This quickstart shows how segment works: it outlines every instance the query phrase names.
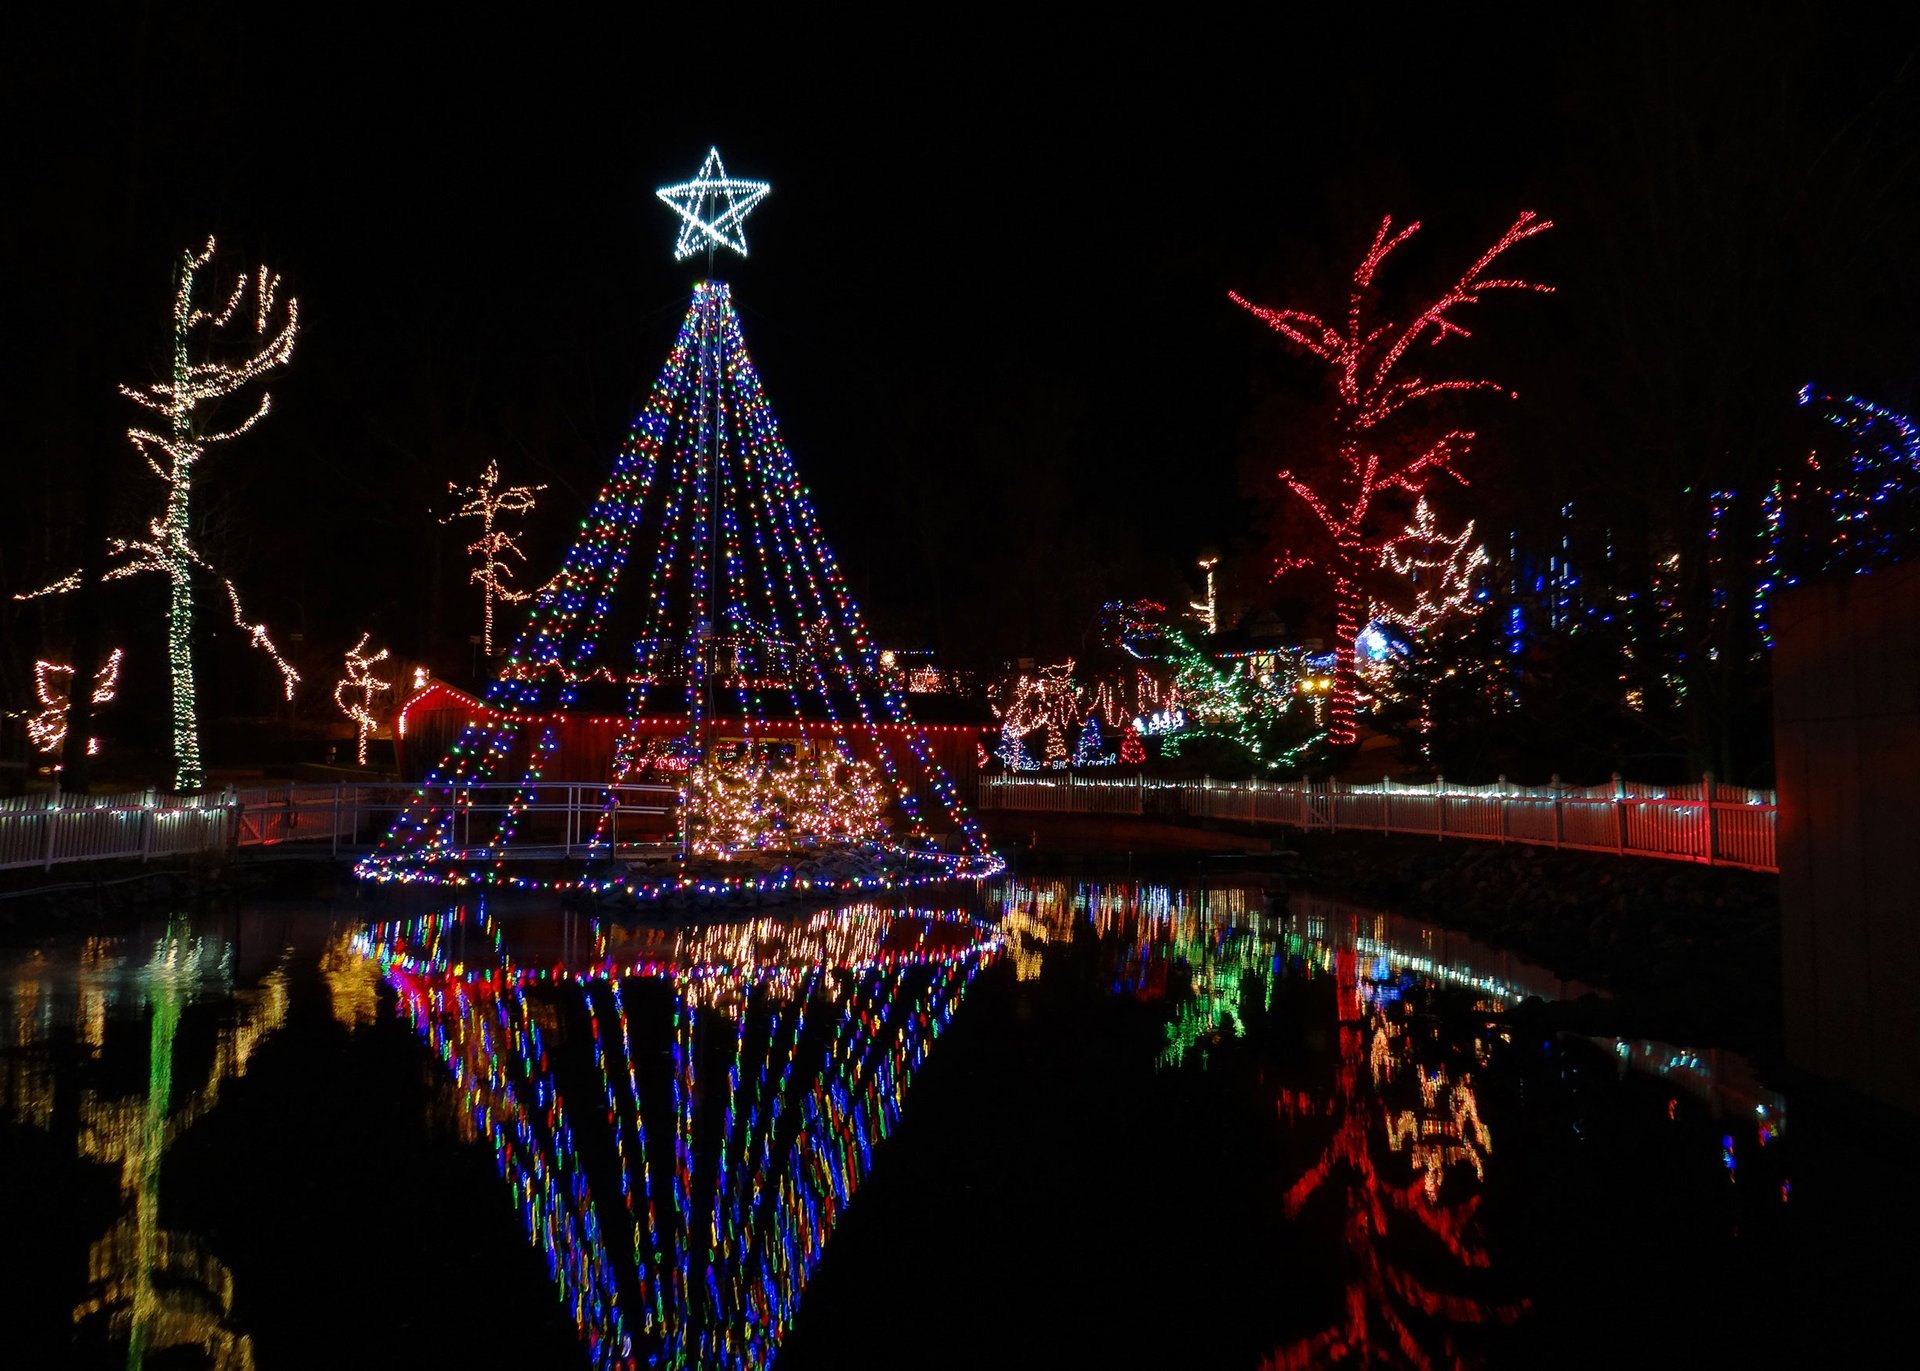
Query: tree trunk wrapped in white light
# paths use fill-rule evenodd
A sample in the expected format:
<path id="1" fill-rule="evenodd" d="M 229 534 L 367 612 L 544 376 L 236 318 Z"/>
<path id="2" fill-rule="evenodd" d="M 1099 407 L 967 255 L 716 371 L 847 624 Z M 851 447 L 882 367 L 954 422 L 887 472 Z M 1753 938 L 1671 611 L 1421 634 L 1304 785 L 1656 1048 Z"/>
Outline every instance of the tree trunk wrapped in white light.
<path id="1" fill-rule="evenodd" d="M 271 396 L 263 390 L 250 416 L 225 430 L 211 427 L 211 412 L 222 401 L 289 361 L 298 329 L 298 301 L 277 301 L 280 277 L 263 265 L 252 277 L 241 273 L 219 309 L 201 309 L 195 301 L 199 275 L 212 259 L 216 242 L 210 236 L 200 252 L 183 252 L 174 303 L 169 378 L 140 389 L 122 385 L 120 393 L 161 417 L 153 429 L 134 426 L 127 434 L 151 470 L 167 485 L 164 510 L 149 522 L 146 539 L 109 539 L 109 564 L 100 579 L 115 580 L 147 572 L 163 574 L 169 581 L 167 625 L 173 784 L 179 790 L 197 789 L 205 779 L 200 750 L 192 644 L 194 621 L 193 577 L 196 568 L 215 574 L 193 546 L 191 498 L 194 467 L 210 448 L 244 434 L 270 412 Z M 299 675 L 277 651 L 264 624 L 246 622 L 235 583 L 222 577 L 236 625 L 271 658 L 281 674 L 285 697 L 291 701 Z M 252 321 L 251 351 L 231 361 L 207 357 L 224 330 Z M 72 592 L 81 586 L 77 570 L 17 599 Z M 195 338 L 202 342 L 200 360 L 196 360 Z"/>

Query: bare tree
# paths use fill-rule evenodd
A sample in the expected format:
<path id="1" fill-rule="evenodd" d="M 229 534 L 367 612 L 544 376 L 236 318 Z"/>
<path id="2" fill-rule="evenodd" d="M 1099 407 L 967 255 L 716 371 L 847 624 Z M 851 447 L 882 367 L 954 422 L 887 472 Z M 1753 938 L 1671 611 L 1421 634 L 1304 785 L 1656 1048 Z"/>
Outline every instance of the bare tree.
<path id="1" fill-rule="evenodd" d="M 1402 324 L 1375 318 L 1375 278 L 1388 257 L 1421 227 L 1417 221 L 1395 232 L 1391 217 L 1384 218 L 1351 280 L 1346 315 L 1336 328 L 1309 311 L 1260 308 L 1233 292 L 1230 297 L 1332 370 L 1337 395 L 1328 435 L 1329 456 L 1310 474 L 1283 469 L 1278 476 L 1314 513 L 1331 543 L 1321 563 L 1333 582 L 1336 662 L 1329 715 L 1329 742 L 1339 747 L 1356 741 L 1356 638 L 1364 605 L 1361 577 L 1383 556 L 1380 497 L 1391 495 L 1417 500 L 1437 473 L 1465 483 L 1457 464 L 1469 453 L 1475 433 L 1451 428 L 1428 441 L 1407 443 L 1395 422 L 1410 405 L 1452 393 L 1488 389 L 1509 393 L 1498 382 L 1482 379 L 1433 380 L 1411 373 L 1407 358 L 1416 343 L 1440 344 L 1452 335 L 1469 336 L 1455 316 L 1489 292 L 1503 290 L 1550 291 L 1551 287 L 1491 274 L 1493 263 L 1512 247 L 1553 227 L 1527 211 L 1452 285 Z"/>
<path id="2" fill-rule="evenodd" d="M 481 520 L 482 535 L 465 550 L 479 559 L 468 580 L 481 586 L 483 594 L 483 650 L 490 659 L 493 652 L 492 635 L 495 603 L 518 603 L 529 599 L 533 592 L 510 587 L 512 565 L 505 560 L 506 553 L 525 561 L 525 555 L 510 534 L 494 525 L 501 514 L 525 514 L 535 506 L 534 495 L 546 485 L 500 487 L 497 462 L 489 462 L 478 485 L 470 486 L 449 483 L 449 493 L 468 497 L 463 504 L 440 521 L 443 525 L 463 516 Z"/>
<path id="3" fill-rule="evenodd" d="M 152 429 L 136 425 L 127 431 L 136 450 L 166 488 L 165 504 L 141 538 L 110 538 L 101 582 L 154 572 L 169 580 L 167 635 L 174 788 L 187 791 L 203 784 L 192 646 L 194 619 L 193 581 L 197 570 L 223 581 L 235 625 L 275 662 L 288 700 L 300 676 L 276 649 L 264 624 L 247 622 L 235 583 L 219 575 L 194 548 L 191 497 L 196 466 L 212 447 L 244 435 L 270 412 L 271 396 L 263 389 L 250 416 L 225 430 L 212 426 L 217 405 L 289 361 L 298 329 L 298 300 L 277 301 L 280 277 L 262 265 L 253 276 L 241 274 L 219 308 L 203 309 L 195 296 L 201 272 L 212 260 L 216 241 L 210 236 L 200 252 L 183 252 L 175 291 L 169 377 L 143 388 L 121 386 L 121 394 L 160 417 Z M 251 323 L 250 350 L 229 361 L 216 356 L 223 333 Z M 23 600 L 80 590 L 84 574 L 77 570 L 14 598 Z"/>

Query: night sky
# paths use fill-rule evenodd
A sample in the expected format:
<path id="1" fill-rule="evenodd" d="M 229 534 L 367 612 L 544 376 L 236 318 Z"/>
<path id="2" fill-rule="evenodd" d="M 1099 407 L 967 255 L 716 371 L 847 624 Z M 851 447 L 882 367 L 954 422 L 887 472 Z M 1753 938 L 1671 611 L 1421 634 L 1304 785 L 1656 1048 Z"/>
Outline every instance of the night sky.
<path id="1" fill-rule="evenodd" d="M 1577 493 L 1631 522 L 1638 490 L 1740 446 L 1706 433 L 1678 458 L 1649 436 L 1671 414 L 1771 407 L 1811 378 L 1905 408 L 1914 404 L 1914 42 L 1815 7 L 1726 6 L 1677 21 L 1654 8 L 1595 11 L 1581 28 L 1485 10 L 1409 26 L 1377 15 L 1342 26 L 1160 14 L 1180 29 L 901 10 L 884 23 L 763 25 L 727 10 L 675 31 L 638 9 L 597 28 L 438 9 L 432 22 L 330 7 L 300 19 L 251 7 L 134 10 L 10 38 L 4 60 L 14 349 L 0 431 L 10 474 L 0 583 L 8 592 L 71 566 L 87 533 L 129 530 L 160 497 L 119 433 L 134 415 L 112 388 L 157 374 L 176 254 L 215 231 L 228 267 L 270 262 L 300 298 L 304 331 L 265 425 L 209 459 L 198 486 L 206 550 L 329 681 L 340 651 L 366 628 L 402 656 L 459 664 L 478 618 L 445 488 L 497 458 L 509 480 L 550 484 L 524 537 L 530 585 L 551 574 L 664 359 L 696 274 L 670 258 L 675 223 L 652 189 L 693 176 L 708 146 L 775 190 L 747 224 L 753 258 L 723 265 L 783 430 L 880 639 L 976 663 L 1081 650 L 1102 599 L 1192 594 L 1199 548 L 1221 547 L 1236 603 L 1255 603 L 1289 524 L 1271 472 L 1301 456 L 1324 378 L 1225 297 L 1338 309 L 1344 279 L 1381 214 L 1426 221 L 1392 289 L 1436 285 L 1529 207 L 1560 224 L 1512 263 L 1559 293 L 1486 306 L 1460 359 L 1514 385 L 1522 398 L 1469 416 L 1485 435 L 1473 490 L 1448 499 L 1487 528 L 1520 527 Z M 26 663 L 73 632 L 56 611 L 8 606 L 8 703 L 25 691 Z M 128 640 L 160 655 L 156 587 L 116 600 Z M 235 707 L 272 673 L 222 649 Z M 1310 627 L 1311 603 L 1279 605 Z"/>

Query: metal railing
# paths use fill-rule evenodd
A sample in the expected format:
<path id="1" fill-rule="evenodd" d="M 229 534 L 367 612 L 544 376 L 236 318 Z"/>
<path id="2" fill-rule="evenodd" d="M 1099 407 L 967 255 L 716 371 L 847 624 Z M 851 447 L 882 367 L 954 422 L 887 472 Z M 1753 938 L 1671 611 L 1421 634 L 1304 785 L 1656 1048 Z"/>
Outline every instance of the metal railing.
<path id="1" fill-rule="evenodd" d="M 440 856 L 499 854 L 498 833 L 512 812 L 511 852 L 516 856 L 565 858 L 649 850 L 670 842 L 679 795 L 672 786 L 555 782 L 438 786 L 314 783 L 243 787 L 185 796 L 139 792 L 101 796 L 46 795 L 0 798 L 0 869 L 50 867 L 69 862 L 295 850 L 342 855 L 368 851 L 384 837 L 400 814 L 425 800 L 454 848 Z M 1310 782 L 1276 783 L 1066 777 L 982 776 L 977 804 L 985 810 L 1212 818 L 1347 831 L 1371 831 L 1510 842 L 1776 871 L 1774 792 L 1724 786 L 1708 778 L 1693 786 L 1657 787 L 1619 781 L 1598 787 L 1486 785 Z"/>
<path id="2" fill-rule="evenodd" d="M 1775 792 L 1726 786 L 1708 777 L 1695 784 L 1667 788 L 1616 780 L 1600 787 L 1521 787 L 1502 781 L 1473 788 L 1445 782 L 1411 786 L 1386 780 L 1369 785 L 1306 781 L 1286 783 L 1087 778 L 1069 774 L 1055 777 L 997 776 L 980 778 L 978 808 L 988 810 L 1211 818 L 1339 831 L 1372 831 L 1531 844 L 1562 849 L 1655 857 L 1775 872 Z"/>
<path id="3" fill-rule="evenodd" d="M 0 798 L 0 870 L 94 861 L 216 854 L 265 854 L 282 849 L 339 856 L 372 850 L 401 814 L 417 806 L 434 806 L 458 848 L 469 853 L 498 853 L 498 834 L 511 812 L 515 856 L 564 857 L 648 850 L 670 835 L 679 792 L 672 786 L 547 782 L 434 786 L 341 782 L 238 787 L 189 795 L 136 792 L 114 795 L 45 794 Z"/>

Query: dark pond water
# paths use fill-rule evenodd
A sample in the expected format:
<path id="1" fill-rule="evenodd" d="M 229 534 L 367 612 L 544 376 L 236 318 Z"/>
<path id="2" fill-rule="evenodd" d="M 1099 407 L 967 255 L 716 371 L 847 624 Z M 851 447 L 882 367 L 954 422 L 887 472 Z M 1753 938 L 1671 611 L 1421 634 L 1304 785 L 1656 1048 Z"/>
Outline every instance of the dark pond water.
<path id="1" fill-rule="evenodd" d="M 9 1253 L 0 1364 L 24 1366 L 1219 1366 L 1713 1365 L 1753 1356 L 1801 1365 L 1904 1342 L 1911 1217 L 1904 1130 L 1770 1090 L 1740 1059 L 1698 1048 L 1552 1034 L 1519 1005 L 1585 990 L 1427 924 L 1255 886 L 1011 880 L 946 905 L 860 906 L 672 930 L 509 902 L 439 906 L 418 899 L 273 902 L 155 921 L 116 937 L 45 938 L 0 951 L 0 1230 Z"/>

